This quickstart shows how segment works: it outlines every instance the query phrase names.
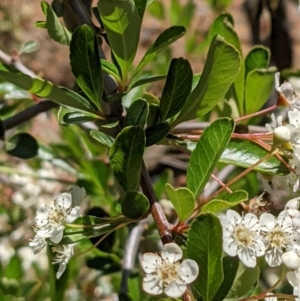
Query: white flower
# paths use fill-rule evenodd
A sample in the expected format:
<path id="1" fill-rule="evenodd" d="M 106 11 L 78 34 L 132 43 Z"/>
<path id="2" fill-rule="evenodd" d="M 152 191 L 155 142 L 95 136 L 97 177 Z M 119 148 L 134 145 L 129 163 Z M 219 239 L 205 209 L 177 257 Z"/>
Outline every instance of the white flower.
<path id="1" fill-rule="evenodd" d="M 80 208 L 79 204 L 84 196 L 85 192 L 84 188 L 80 188 L 76 186 L 68 192 L 60 194 L 54 201 L 54 207 L 42 206 L 37 210 L 36 223 L 36 235 L 40 238 L 49 238 L 50 241 L 56 244 L 60 242 L 63 236 L 63 231 L 66 225 L 75 221 L 78 217 L 80 213 Z"/>
<path id="2" fill-rule="evenodd" d="M 182 251 L 178 245 L 174 243 L 169 243 L 164 245 L 160 255 L 153 253 L 144 253 L 141 264 L 143 269 L 146 274 L 143 279 L 143 288 L 145 292 L 154 295 L 159 295 L 163 293 L 172 298 L 178 298 L 182 296 L 186 290 L 188 284 L 193 282 L 197 277 L 199 272 L 199 268 L 195 260 L 187 259 L 180 263 L 183 255 Z"/>
<path id="3" fill-rule="evenodd" d="M 292 109 L 300 109 L 300 98 L 295 94 L 291 84 L 288 82 L 284 82 L 281 86 L 280 83 L 280 74 L 278 71 L 275 75 L 275 86 L 276 90 L 280 93 L 281 97 L 278 100 L 277 104 L 280 105 L 287 106 L 287 105 Z"/>
<path id="4" fill-rule="evenodd" d="M 70 259 L 74 254 L 74 250 L 73 249 L 75 244 L 70 244 L 66 245 L 62 245 L 54 246 L 51 251 L 56 253 L 56 255 L 53 259 L 53 264 L 59 264 L 59 267 L 56 276 L 56 277 L 58 280 L 66 269 L 66 267 Z"/>
<path id="5" fill-rule="evenodd" d="M 282 261 L 285 266 L 290 270 L 295 270 L 299 268 L 300 266 L 300 259 L 298 255 L 294 252 L 292 251 L 288 251 L 282 255 Z"/>
<path id="6" fill-rule="evenodd" d="M 276 219 L 272 214 L 268 213 L 263 213 L 260 217 L 261 230 L 261 234 L 264 243 L 266 247 L 266 251 L 265 256 L 267 262 L 271 267 L 275 267 L 281 265 L 282 261 L 281 257 L 283 253 L 292 243 L 292 219 L 288 216 L 280 216 Z"/>
<path id="7" fill-rule="evenodd" d="M 242 217 L 236 212 L 232 210 L 228 210 L 225 216 L 220 218 L 223 229 L 223 248 L 226 253 L 230 256 L 234 256 L 238 255 L 239 259 L 248 267 L 255 267 L 256 263 L 256 257 L 264 255 L 265 251 L 265 247 L 259 235 L 260 225 L 256 216 L 252 213 L 248 213 Z"/>
<path id="8" fill-rule="evenodd" d="M 46 241 L 45 238 L 42 238 L 37 235 L 36 235 L 33 240 L 30 241 L 29 246 L 33 248 L 34 255 L 35 254 L 36 254 L 40 252 L 44 247 L 46 245 Z"/>

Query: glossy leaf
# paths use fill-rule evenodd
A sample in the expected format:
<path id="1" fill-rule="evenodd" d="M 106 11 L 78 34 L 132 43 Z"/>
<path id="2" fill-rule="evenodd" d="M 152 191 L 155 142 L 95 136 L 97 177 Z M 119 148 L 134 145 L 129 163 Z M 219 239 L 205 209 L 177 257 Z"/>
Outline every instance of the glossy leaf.
<path id="1" fill-rule="evenodd" d="M 153 125 L 147 128 L 145 132 L 146 136 L 146 146 L 149 146 L 157 143 L 163 139 L 169 132 L 170 131 L 170 127 L 168 123 L 166 122 L 162 123 L 161 123 Z"/>
<path id="2" fill-rule="evenodd" d="M 124 121 L 125 126 L 135 125 L 139 125 L 143 128 L 146 124 L 149 112 L 149 104 L 143 99 L 139 99 L 135 101 L 134 101 L 129 108 L 127 114 L 125 118 L 125 123 Z"/>
<path id="3" fill-rule="evenodd" d="M 52 84 L 51 82 L 38 78 L 32 78 L 29 76 L 24 74 L 11 72 L 7 72 L 0 70 L 0 77 L 11 83 L 40 97 L 48 98 L 57 103 L 61 105 L 85 111 L 90 111 L 90 104 L 82 97 L 78 94 L 72 91 L 65 88 L 61 88 Z"/>
<path id="4" fill-rule="evenodd" d="M 246 78 L 249 72 L 256 69 L 264 69 L 268 68 L 269 64 L 270 57 L 270 53 L 268 49 L 262 46 L 254 46 L 256 47 L 252 48 L 245 58 L 245 78 Z"/>
<path id="5" fill-rule="evenodd" d="M 177 40 L 184 35 L 186 31 L 184 27 L 182 26 L 172 26 L 164 31 L 162 34 L 160 34 L 153 44 L 150 47 L 138 65 L 133 74 L 132 79 L 151 61 L 154 59 L 158 52 L 166 48 Z"/>
<path id="6" fill-rule="evenodd" d="M 44 25 L 47 30 L 50 37 L 57 42 L 63 45 L 67 45 L 67 47 L 70 43 L 72 34 L 64 27 L 55 13 L 50 4 L 42 0 L 41 4 L 43 12 L 44 13 L 46 17 L 46 21 Z"/>
<path id="7" fill-rule="evenodd" d="M 242 51 L 239 39 L 237 34 L 234 28 L 234 23 L 233 19 L 231 15 L 227 13 L 223 13 L 215 19 L 211 27 L 209 33 L 209 37 L 211 41 L 214 37 L 214 36 L 218 34 L 223 37 L 226 41 L 235 47 L 239 52 L 242 58 Z M 242 61 L 240 70 L 235 79 L 231 88 L 233 95 L 237 102 L 239 108 L 243 108 L 244 100 L 244 65 Z"/>
<path id="8" fill-rule="evenodd" d="M 132 219 L 137 219 L 141 217 L 146 214 L 150 207 L 150 205 L 149 201 L 144 194 L 141 193 L 137 191 L 127 191 L 124 196 L 122 196 L 120 201 L 121 203 L 121 210 L 125 217 Z"/>
<path id="9" fill-rule="evenodd" d="M 240 190 L 242 191 L 235 191 L 232 193 L 225 196 L 220 199 L 213 199 L 206 204 L 202 207 L 201 212 L 208 212 L 217 213 L 224 210 L 237 205 L 248 200 L 248 193 L 245 191 Z"/>
<path id="10" fill-rule="evenodd" d="M 132 64 L 132 62 L 135 56 L 139 40 L 140 33 L 141 19 L 139 13 L 141 13 L 141 6 L 137 9 L 133 0 L 100 0 L 97 5 L 109 42 L 115 58 L 117 61 L 122 71 L 122 78 L 125 79 Z"/>
<path id="11" fill-rule="evenodd" d="M 184 221 L 193 213 L 195 206 L 195 199 L 193 193 L 188 189 L 184 187 L 183 187 L 176 189 L 169 184 L 166 184 L 166 191 L 169 199 L 172 203 L 178 216 L 179 221 Z"/>
<path id="12" fill-rule="evenodd" d="M 100 131 L 96 130 L 91 130 L 90 133 L 91 136 L 102 144 L 110 148 L 113 146 L 115 139 L 112 137 Z"/>
<path id="13" fill-rule="evenodd" d="M 264 149 L 260 146 L 250 141 L 241 140 L 233 139 L 228 144 L 221 156 L 219 162 L 227 164 L 230 164 L 242 167 L 247 168 L 253 165 L 261 159 L 270 153 Z M 281 175 L 288 174 L 289 171 L 284 164 L 275 157 L 272 157 L 267 160 L 261 163 L 252 170 L 254 170 L 263 173 L 274 175 Z M 196 146 L 196 142 L 178 140 L 167 138 L 167 143 L 175 145 L 185 150 L 192 152 Z"/>
<path id="14" fill-rule="evenodd" d="M 91 216 L 83 216 L 78 218 L 75 222 L 70 225 L 67 225 L 64 231 L 64 235 L 60 243 L 61 244 L 71 244 L 86 239 L 99 236 L 107 233 L 117 229 L 121 225 L 125 225 L 130 222 L 127 218 L 123 217 L 109 218 L 102 218 Z"/>
<path id="15" fill-rule="evenodd" d="M 109 74 L 118 82 L 120 82 L 121 81 L 118 69 L 117 68 L 114 64 L 106 60 L 102 59 L 101 60 L 101 64 L 102 70 L 108 74 Z"/>
<path id="16" fill-rule="evenodd" d="M 23 54 L 24 53 L 31 53 L 39 49 L 40 45 L 38 42 L 34 41 L 29 41 L 25 43 L 21 46 L 21 47 L 19 51 L 19 55 Z"/>
<path id="17" fill-rule="evenodd" d="M 249 72 L 246 79 L 245 86 L 245 113 L 250 114 L 259 111 L 263 106 L 266 102 L 270 96 L 274 88 L 274 76 L 278 69 L 272 67 L 268 69 L 257 69 Z"/>
<path id="18" fill-rule="evenodd" d="M 36 156 L 38 153 L 39 146 L 35 139 L 30 135 L 26 133 L 19 133 L 10 138 L 9 140 L 5 142 L 5 148 L 7 152 L 9 154 L 22 159 L 29 159 Z"/>
<path id="19" fill-rule="evenodd" d="M 197 116 L 197 114 L 201 116 L 207 113 L 223 99 L 226 93 L 238 74 L 241 63 L 241 58 L 238 51 L 232 45 L 228 43 L 220 36 L 216 36 L 212 42 L 208 54 L 207 60 L 205 64 L 203 72 L 197 85 L 188 98 L 179 115 L 175 122 L 175 124 L 188 120 L 193 119 Z"/>
<path id="20" fill-rule="evenodd" d="M 139 184 L 140 174 L 142 165 L 142 161 L 145 145 L 145 136 L 144 131 L 141 127 L 137 126 L 130 126 L 123 129 L 119 135 L 117 136 L 114 144 L 110 151 L 110 161 L 113 172 L 119 183 L 124 190 L 125 191 L 136 190 Z"/>
<path id="21" fill-rule="evenodd" d="M 141 20 L 143 20 L 143 18 L 146 6 L 147 6 L 147 0 L 134 0 L 135 4 L 136 7 Z"/>
<path id="22" fill-rule="evenodd" d="M 78 111 L 79 112 L 69 112 L 63 115 L 63 122 L 65 122 L 67 124 L 80 124 L 86 122 L 90 122 L 97 121 L 103 119 L 103 117 L 98 116 L 98 115 L 86 112 L 82 112 Z"/>
<path id="23" fill-rule="evenodd" d="M 230 290 L 233 284 L 239 265 L 240 260 L 236 257 L 223 257 L 223 266 L 224 278 L 222 283 L 217 292 L 214 296 L 212 300 L 213 301 L 215 301 L 224 300 L 226 296 Z"/>
<path id="24" fill-rule="evenodd" d="M 99 56 L 98 43 L 96 35 L 93 30 L 93 29 L 86 25 L 81 25 L 83 26 L 78 27 L 73 34 L 72 39 L 70 45 L 70 58 L 72 70 L 76 78 L 76 82 L 82 90 L 89 98 L 97 108 L 100 108 L 100 101 L 102 97 L 103 86 L 102 81 L 102 73 L 100 57 Z"/>
<path id="25" fill-rule="evenodd" d="M 227 145 L 230 140 L 232 133 L 234 129 L 234 121 L 230 119 L 226 118 L 220 118 L 215 121 L 209 126 L 206 128 L 198 141 L 190 159 L 187 172 L 187 187 L 193 192 L 196 197 L 201 193 L 203 189 L 210 177 L 215 167 Z"/>
<path id="26" fill-rule="evenodd" d="M 247 168 L 253 165 L 268 154 L 266 150 L 251 141 L 231 140 L 227 147 L 223 153 L 220 160 L 222 163 L 231 164 Z M 271 157 L 266 161 L 259 164 L 254 170 L 264 173 L 281 175 L 289 173 L 289 172 L 285 165 L 279 161 L 276 157 Z"/>
<path id="27" fill-rule="evenodd" d="M 182 58 L 177 59 L 173 59 L 171 62 L 168 73 L 167 78 L 162 94 L 160 102 L 160 116 L 162 121 L 164 121 L 175 115 L 180 111 L 184 104 L 191 91 L 193 76 L 192 70 L 190 65 L 188 61 Z"/>
<path id="28" fill-rule="evenodd" d="M 148 117 L 147 124 L 149 127 L 153 125 L 158 121 L 159 117 L 159 112 L 160 114 L 159 107 L 156 105 L 150 105 L 149 108 L 149 113 Z"/>
<path id="29" fill-rule="evenodd" d="M 210 301 L 218 290 L 223 280 L 222 257 L 222 228 L 219 219 L 215 215 L 207 213 L 199 215 L 192 223 L 188 236 L 187 245 L 187 250 L 188 258 L 196 261 L 201 271 L 196 281 L 192 284 L 192 288 L 199 294 L 201 295 L 204 301 Z"/>
<path id="30" fill-rule="evenodd" d="M 251 288 L 252 290 L 259 278 L 260 273 L 260 269 L 258 265 L 254 268 L 250 268 L 246 267 L 240 262 L 238 270 L 232 286 L 225 299 L 223 300 L 230 301 L 235 301 L 246 295 Z"/>
<path id="31" fill-rule="evenodd" d="M 139 86 L 155 82 L 162 80 L 164 80 L 166 77 L 166 75 L 162 75 L 158 76 L 150 76 L 143 78 L 139 79 L 136 81 L 132 81 L 129 86 L 129 90 Z"/>

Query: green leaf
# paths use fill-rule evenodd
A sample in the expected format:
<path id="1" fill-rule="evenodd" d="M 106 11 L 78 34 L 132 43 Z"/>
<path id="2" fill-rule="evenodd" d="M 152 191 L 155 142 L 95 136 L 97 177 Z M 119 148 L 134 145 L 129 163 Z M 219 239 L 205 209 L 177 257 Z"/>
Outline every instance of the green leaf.
<path id="1" fill-rule="evenodd" d="M 129 108 L 127 114 L 125 118 L 125 123 L 124 121 L 125 126 L 135 125 L 139 125 L 143 128 L 146 124 L 149 112 L 149 104 L 143 99 L 139 99 L 135 101 L 134 101 Z"/>
<path id="2" fill-rule="evenodd" d="M 208 214 L 201 214 L 192 222 L 187 241 L 187 250 L 188 258 L 195 260 L 200 268 L 200 272 L 198 277 L 192 286 L 203 298 L 204 301 L 210 301 L 217 291 L 223 281 L 222 258 L 222 228 L 219 220 L 215 215 L 207 213 Z"/>
<path id="3" fill-rule="evenodd" d="M 107 36 L 110 46 L 117 61 L 122 71 L 122 79 L 126 79 L 136 53 L 138 45 L 140 33 L 141 19 L 139 13 L 141 13 L 141 6 L 137 9 L 133 0 L 100 0 L 97 5 Z"/>
<path id="4" fill-rule="evenodd" d="M 102 76 L 101 61 L 99 56 L 98 43 L 96 35 L 93 30 L 87 25 L 83 25 L 78 27 L 73 34 L 72 39 L 70 45 L 70 58 L 72 70 L 76 78 L 76 81 L 78 85 L 94 104 L 98 108 L 100 108 L 100 101 L 102 97 L 103 85 L 102 80 Z"/>
<path id="5" fill-rule="evenodd" d="M 0 70 L 0 77 L 11 83 L 40 97 L 44 98 L 48 98 L 57 103 L 61 105 L 85 111 L 90 111 L 90 104 L 82 97 L 76 93 L 72 91 L 65 88 L 61 88 L 55 85 L 48 81 L 38 78 L 32 78 L 29 76 L 24 74 L 11 72 L 7 72 Z"/>
<path id="6" fill-rule="evenodd" d="M 92 137 L 101 143 L 101 144 L 106 146 L 110 148 L 113 146 L 115 139 L 108 135 L 104 133 L 97 130 L 91 130 L 90 133 L 91 137 Z"/>
<path id="7" fill-rule="evenodd" d="M 153 125 L 149 127 L 145 130 L 146 138 L 146 145 L 147 147 L 157 143 L 160 141 L 169 133 L 170 129 L 170 125 L 166 122 L 162 123 L 161 123 Z"/>
<path id="8" fill-rule="evenodd" d="M 136 87 L 147 84 L 162 80 L 166 78 L 166 75 L 161 75 L 157 76 L 149 76 L 145 78 L 142 78 L 136 81 L 132 81 L 129 86 L 128 89 L 130 90 Z"/>
<path id="9" fill-rule="evenodd" d="M 210 201 L 202 207 L 201 212 L 208 212 L 217 213 L 224 210 L 237 205 L 243 202 L 248 200 L 248 193 L 245 191 L 240 190 L 242 191 L 236 191 L 223 197 L 222 199 L 214 199 Z"/>
<path id="10" fill-rule="evenodd" d="M 159 112 L 160 114 L 159 108 L 158 106 L 153 104 L 154 105 L 150 104 L 149 109 L 149 113 L 148 117 L 147 124 L 149 127 L 153 125 L 158 121 L 159 117 Z"/>
<path id="11" fill-rule="evenodd" d="M 261 159 L 269 154 L 269 152 L 260 146 L 250 141 L 245 141 L 241 140 L 233 139 L 228 144 L 221 156 L 219 162 L 227 164 L 231 164 L 245 168 L 247 168 L 253 165 Z M 274 175 L 284 175 L 289 173 L 289 171 L 283 163 L 274 156 L 265 161 L 261 163 L 252 170 L 254 170 L 262 173 Z M 193 152 L 196 146 L 196 142 L 187 141 L 183 141 L 176 139 L 172 139 L 168 137 L 166 141 L 168 145 L 172 144 L 178 147 L 188 151 Z"/>
<path id="12" fill-rule="evenodd" d="M 223 260 L 223 265 L 224 279 L 216 294 L 214 296 L 212 300 L 213 301 L 217 301 L 224 300 L 226 296 L 230 290 L 234 282 L 239 265 L 240 260 L 236 257 L 224 257 Z"/>
<path id="13" fill-rule="evenodd" d="M 54 40 L 59 43 L 63 45 L 67 45 L 67 47 L 70 43 L 72 34 L 64 27 L 55 13 L 50 4 L 42 0 L 41 4 L 43 12 L 44 13 L 46 17 L 46 21 L 45 26 L 47 29 L 49 36 Z M 40 27 L 42 26 L 37 26 Z"/>
<path id="14" fill-rule="evenodd" d="M 34 24 L 34 26 L 38 28 L 42 28 L 47 29 L 47 25 L 45 21 L 36 21 Z"/>
<path id="15" fill-rule="evenodd" d="M 278 69 L 272 67 L 268 69 L 257 69 L 249 72 L 246 79 L 245 88 L 245 113 L 248 114 L 254 113 L 261 109 L 266 102 L 270 96 L 274 88 L 274 76 Z"/>
<path id="16" fill-rule="evenodd" d="M 246 78 L 249 72 L 256 69 L 264 69 L 268 68 L 269 64 L 270 57 L 270 53 L 268 49 L 262 46 L 256 46 L 250 50 L 245 59 L 245 78 Z"/>
<path id="17" fill-rule="evenodd" d="M 121 82 L 121 81 L 118 69 L 117 68 L 114 64 L 106 60 L 102 59 L 101 60 L 101 64 L 102 70 L 108 74 L 112 75 L 117 82 Z"/>
<path id="18" fill-rule="evenodd" d="M 209 126 L 206 128 L 198 141 L 190 159 L 187 172 L 187 186 L 194 194 L 196 199 L 203 189 L 210 177 L 217 163 L 231 138 L 231 135 L 234 129 L 234 121 L 230 119 L 226 118 L 220 118 L 215 121 Z"/>
<path id="19" fill-rule="evenodd" d="M 239 52 L 242 58 L 242 51 L 237 33 L 235 32 L 233 19 L 231 15 L 227 13 L 224 13 L 217 17 L 214 22 L 210 29 L 209 34 L 209 39 L 212 40 L 214 36 L 218 34 L 222 36 L 226 41 L 236 48 Z M 239 72 L 234 81 L 232 87 L 231 87 L 235 98 L 239 107 L 243 108 L 244 96 L 244 65 L 245 64 L 241 63 L 241 67 Z"/>
<path id="20" fill-rule="evenodd" d="M 37 155 L 38 153 L 39 146 L 35 139 L 30 135 L 26 133 L 19 133 L 10 138 L 9 140 L 5 142 L 5 148 L 7 152 L 9 154 L 22 159 L 29 159 Z"/>
<path id="21" fill-rule="evenodd" d="M 171 62 L 168 73 L 166 82 L 163 90 L 162 95 L 160 102 L 160 112 L 161 120 L 164 121 L 180 112 L 180 111 L 184 104 L 191 91 L 193 76 L 192 70 L 190 65 L 188 61 L 182 58 L 177 59 L 173 59 Z"/>
<path id="22" fill-rule="evenodd" d="M 124 196 L 122 196 L 120 201 L 121 203 L 121 209 L 124 216 L 130 219 L 137 219 L 141 217 L 146 214 L 150 207 L 150 205 L 149 201 L 144 194 L 141 193 L 137 191 L 127 191 Z"/>
<path id="23" fill-rule="evenodd" d="M 172 203 L 178 216 L 179 220 L 180 221 L 184 221 L 193 213 L 195 206 L 195 199 L 193 193 L 188 189 L 184 187 L 176 189 L 169 184 L 166 184 L 166 191 L 169 199 Z"/>
<path id="24" fill-rule="evenodd" d="M 38 48 L 39 50 L 40 44 L 38 42 L 34 41 L 29 41 L 27 42 L 22 45 L 20 50 L 19 51 L 19 55 L 23 54 L 24 53 L 31 53 L 37 50 Z"/>
<path id="25" fill-rule="evenodd" d="M 254 268 L 250 268 L 246 267 L 240 262 L 238 270 L 232 286 L 230 290 L 225 299 L 227 301 L 235 301 L 244 296 L 251 289 L 252 289 L 255 285 L 259 278 L 260 273 L 260 269 L 258 265 Z"/>
<path id="26" fill-rule="evenodd" d="M 156 57 L 158 52 L 161 51 L 166 48 L 177 40 L 184 35 L 186 31 L 184 27 L 182 26 L 172 26 L 164 31 L 162 34 L 160 34 L 153 44 L 150 47 L 138 65 L 133 74 L 132 79 L 151 61 Z"/>
<path id="27" fill-rule="evenodd" d="M 101 120 L 104 118 L 99 116 L 98 115 L 86 112 L 82 112 L 78 111 L 80 112 L 69 112 L 63 115 L 63 122 L 67 123 L 68 124 L 80 124 L 86 122 L 91 122 Z"/>
<path id="28" fill-rule="evenodd" d="M 258 145 L 250 141 L 232 140 L 227 146 L 220 159 L 220 162 L 227 164 L 233 164 L 242 167 L 247 168 L 257 163 L 261 159 L 269 154 L 269 152 Z M 253 169 L 261 173 L 282 175 L 289 173 L 289 172 L 285 165 L 274 156 L 270 158 L 266 161 L 261 163 Z"/>
<path id="29" fill-rule="evenodd" d="M 177 124 L 187 120 L 194 119 L 197 114 L 201 116 L 207 113 L 223 99 L 226 93 L 238 74 L 241 63 L 241 57 L 235 47 L 228 43 L 220 36 L 216 36 L 212 42 L 208 54 L 207 60 L 205 64 L 203 72 L 197 85 L 189 96 L 178 117 L 175 122 Z"/>
<path id="30" fill-rule="evenodd" d="M 142 161 L 145 145 L 145 135 L 144 131 L 141 127 L 137 126 L 130 126 L 123 129 L 119 135 L 117 136 L 114 144 L 110 151 L 110 161 L 113 172 L 124 191 L 136 190 L 139 184 L 140 174 L 142 165 Z"/>
<path id="31" fill-rule="evenodd" d="M 146 6 L 147 6 L 147 0 L 134 0 L 135 4 L 136 7 L 141 20 L 142 22 L 144 14 Z"/>
<path id="32" fill-rule="evenodd" d="M 67 225 L 64 231 L 64 235 L 60 243 L 61 244 L 70 244 L 86 239 L 99 236 L 115 230 L 122 225 L 126 225 L 130 222 L 127 218 L 123 217 L 107 218 L 102 218 L 91 216 L 82 216 L 77 219 L 73 224 Z"/>

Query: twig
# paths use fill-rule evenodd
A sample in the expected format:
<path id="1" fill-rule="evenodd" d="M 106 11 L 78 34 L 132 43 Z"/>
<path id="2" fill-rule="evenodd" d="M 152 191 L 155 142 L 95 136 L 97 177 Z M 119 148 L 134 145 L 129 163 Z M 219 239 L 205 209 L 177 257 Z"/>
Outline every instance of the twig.
<path id="1" fill-rule="evenodd" d="M 37 76 L 33 71 L 29 69 L 25 66 L 23 64 L 20 60 L 19 58 L 15 59 L 11 56 L 7 55 L 7 54 L 0 50 L 0 61 L 1 61 L 6 64 L 12 66 L 16 69 L 25 74 L 30 76 L 31 77 L 37 77 Z"/>
<path id="2" fill-rule="evenodd" d="M 127 293 L 128 291 L 128 279 L 130 276 L 134 267 L 136 257 L 138 248 L 142 234 L 144 230 L 146 223 L 147 225 L 148 219 L 146 219 L 141 221 L 132 228 L 129 236 L 126 243 L 123 260 L 122 278 L 121 283 L 120 289 L 120 293 Z"/>
<path id="3" fill-rule="evenodd" d="M 44 100 L 33 106 L 3 121 L 6 130 L 12 129 L 13 128 L 21 124 L 30 120 L 37 115 L 43 112 L 45 112 L 58 106 L 57 104 L 49 100 Z"/>
<path id="4" fill-rule="evenodd" d="M 158 229 L 160 237 L 163 243 L 164 244 L 172 242 L 172 237 L 170 229 L 170 226 L 166 218 L 162 208 L 160 204 L 157 200 L 152 184 L 151 180 L 146 167 L 144 161 L 143 162 L 141 174 L 141 180 L 140 182 L 143 192 L 148 199 L 150 203 L 150 211 L 152 215 Z"/>

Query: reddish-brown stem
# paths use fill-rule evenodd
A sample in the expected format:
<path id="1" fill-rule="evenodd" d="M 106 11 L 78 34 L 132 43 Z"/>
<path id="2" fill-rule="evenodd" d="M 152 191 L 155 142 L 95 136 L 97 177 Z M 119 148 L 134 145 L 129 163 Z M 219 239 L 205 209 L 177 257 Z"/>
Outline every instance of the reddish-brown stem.
<path id="1" fill-rule="evenodd" d="M 236 123 L 241 121 L 244 120 L 257 116 L 265 114 L 275 109 L 276 109 L 277 105 L 277 104 L 274 105 L 268 108 L 255 113 L 243 116 L 235 119 L 235 121 Z"/>

